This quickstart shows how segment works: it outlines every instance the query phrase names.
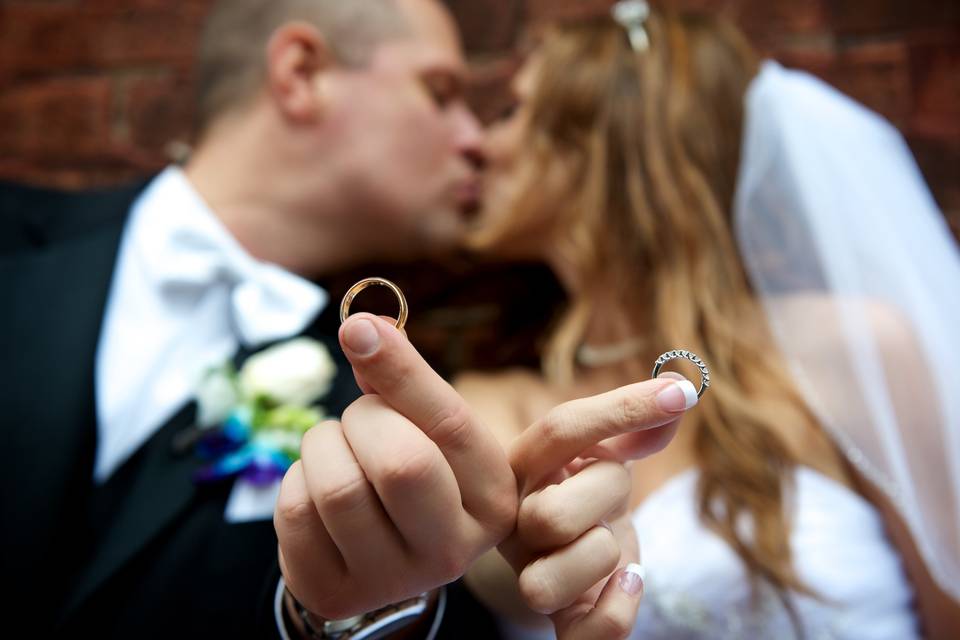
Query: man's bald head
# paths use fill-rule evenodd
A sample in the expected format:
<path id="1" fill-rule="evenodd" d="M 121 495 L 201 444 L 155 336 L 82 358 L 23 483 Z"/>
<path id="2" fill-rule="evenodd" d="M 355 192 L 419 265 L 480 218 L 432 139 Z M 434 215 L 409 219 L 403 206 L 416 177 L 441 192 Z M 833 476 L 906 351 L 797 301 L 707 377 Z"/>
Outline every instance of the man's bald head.
<path id="1" fill-rule="evenodd" d="M 219 0 L 209 16 L 200 46 L 199 63 L 198 129 L 201 133 L 219 116 L 253 98 L 265 80 L 266 48 L 273 32 L 285 23 L 299 21 L 314 26 L 324 38 L 337 62 L 349 66 L 359 66 L 366 63 L 372 50 L 386 40 L 405 36 L 419 25 L 411 25 L 407 4 L 432 5 L 426 11 L 416 10 L 416 16 L 443 12 L 432 0 Z"/>
<path id="2" fill-rule="evenodd" d="M 428 34 L 434 40 L 441 39 L 444 45 L 452 49 L 459 49 L 461 45 L 458 29 L 449 11 L 436 0 L 394 0 L 394 5 L 398 10 L 404 22 L 415 35 L 423 36 Z"/>

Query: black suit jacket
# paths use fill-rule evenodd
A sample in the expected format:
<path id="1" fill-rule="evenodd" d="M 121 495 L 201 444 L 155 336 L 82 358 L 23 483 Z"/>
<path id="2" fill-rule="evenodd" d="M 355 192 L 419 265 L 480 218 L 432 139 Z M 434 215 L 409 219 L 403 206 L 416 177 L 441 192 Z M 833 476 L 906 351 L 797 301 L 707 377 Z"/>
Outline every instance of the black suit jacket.
<path id="1" fill-rule="evenodd" d="M 272 605 L 279 572 L 276 557 L 276 537 L 271 520 L 227 524 L 223 515 L 232 482 L 197 487 L 192 480 L 198 459 L 174 445 L 177 435 L 192 425 L 194 408 L 186 405 L 99 488 L 92 481 L 97 432 L 94 393 L 94 362 L 103 314 L 127 212 L 142 186 L 74 195 L 0 183 L 0 418 L 2 566 L 10 597 L 4 599 L 5 619 L 29 621 L 40 637 L 87 632 L 97 638 L 276 638 Z M 441 638 L 496 638 L 491 617 L 458 586 L 454 584 Z M 338 375 L 324 406 L 338 413 L 360 394 L 335 339 L 335 320 L 325 314 L 309 332 L 326 343 L 337 360 Z"/>

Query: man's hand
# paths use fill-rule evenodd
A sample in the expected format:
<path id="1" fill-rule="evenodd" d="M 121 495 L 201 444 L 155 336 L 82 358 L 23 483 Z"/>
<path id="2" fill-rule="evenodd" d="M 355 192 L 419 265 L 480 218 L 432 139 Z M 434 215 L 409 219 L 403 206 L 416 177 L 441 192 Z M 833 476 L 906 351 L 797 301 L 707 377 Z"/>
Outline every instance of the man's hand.
<path id="1" fill-rule="evenodd" d="M 306 432 L 301 447 L 301 460 L 293 465 L 284 477 L 274 519 L 279 542 L 279 560 L 288 588 L 306 609 L 324 618 L 344 618 L 402 600 L 459 578 L 476 558 L 503 540 L 514 528 L 517 510 L 517 487 L 505 454 L 493 435 L 479 424 L 462 398 L 430 368 L 400 331 L 387 321 L 369 314 L 354 314 L 341 327 L 340 340 L 364 395 L 347 408 L 340 421 L 327 421 Z"/>
<path id="2" fill-rule="evenodd" d="M 498 548 L 519 576 L 519 591 L 530 609 L 550 616 L 560 640 L 627 637 L 633 627 L 643 588 L 637 539 L 628 514 L 631 479 L 623 461 L 650 455 L 666 446 L 675 433 L 681 414 L 697 400 L 691 383 L 671 373 L 670 377 L 629 385 L 604 394 L 561 404 L 517 437 L 510 451 L 510 461 L 522 492 L 516 531 Z"/>

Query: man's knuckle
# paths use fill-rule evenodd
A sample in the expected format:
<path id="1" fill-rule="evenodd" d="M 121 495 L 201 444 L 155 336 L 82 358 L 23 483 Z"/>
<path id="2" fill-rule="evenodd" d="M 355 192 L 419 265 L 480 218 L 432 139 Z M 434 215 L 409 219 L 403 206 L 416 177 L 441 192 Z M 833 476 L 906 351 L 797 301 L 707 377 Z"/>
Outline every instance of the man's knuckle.
<path id="1" fill-rule="evenodd" d="M 381 482 L 390 487 L 402 490 L 407 489 L 413 490 L 426 484 L 436 476 L 439 455 L 431 449 L 424 447 L 415 447 L 401 453 L 397 453 L 385 462 L 379 474 Z"/>
<path id="2" fill-rule="evenodd" d="M 370 411 L 383 406 L 384 402 L 381 396 L 374 394 L 365 394 L 355 400 L 342 412 L 341 419 L 344 424 L 348 424 L 363 420 L 369 415 Z"/>
<path id="3" fill-rule="evenodd" d="M 402 393 L 409 387 L 410 381 L 415 379 L 415 367 L 403 357 L 401 357 L 390 349 L 382 349 L 366 360 L 363 366 L 364 375 L 376 381 L 376 388 L 387 395 Z"/>
<path id="4" fill-rule="evenodd" d="M 315 425 L 306 431 L 301 439 L 301 456 L 309 455 L 313 448 L 311 445 L 316 438 L 320 437 L 324 429 L 336 428 L 340 428 L 340 424 L 338 420 L 327 419 Z"/>
<path id="5" fill-rule="evenodd" d="M 278 498 L 275 510 L 275 521 L 278 530 L 299 529 L 312 523 L 317 517 L 316 509 L 313 503 L 303 500 L 287 498 L 282 493 Z"/>
<path id="6" fill-rule="evenodd" d="M 468 409 L 462 403 L 452 406 L 446 406 L 437 410 L 426 425 L 424 431 L 441 449 L 462 449 L 469 446 L 471 435 L 471 421 Z"/>
<path id="7" fill-rule="evenodd" d="M 317 505 L 318 510 L 331 515 L 348 513 L 366 506 L 369 502 L 369 487 L 365 478 L 362 474 L 348 474 L 337 482 L 327 484 L 319 488 L 314 498 Z"/>

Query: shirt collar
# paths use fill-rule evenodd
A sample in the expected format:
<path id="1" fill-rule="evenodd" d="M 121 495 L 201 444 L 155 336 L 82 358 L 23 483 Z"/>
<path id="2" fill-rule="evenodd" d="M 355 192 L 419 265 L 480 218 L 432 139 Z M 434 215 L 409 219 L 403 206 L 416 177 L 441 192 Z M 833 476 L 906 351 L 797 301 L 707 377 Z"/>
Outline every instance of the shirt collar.
<path id="1" fill-rule="evenodd" d="M 203 295 L 216 288 L 229 289 L 230 311 L 239 340 L 249 347 L 294 335 L 302 331 L 328 302 L 327 293 L 317 285 L 276 265 L 258 260 L 249 254 L 226 228 L 178 167 L 169 167 L 153 180 L 135 204 L 132 212 L 133 248 L 144 274 L 162 296 L 173 301 L 178 297 Z"/>

